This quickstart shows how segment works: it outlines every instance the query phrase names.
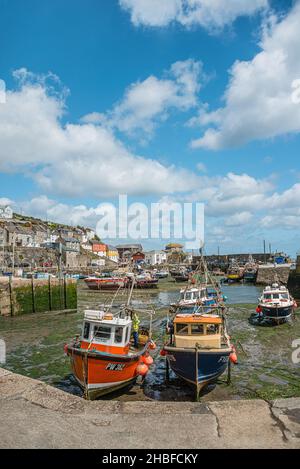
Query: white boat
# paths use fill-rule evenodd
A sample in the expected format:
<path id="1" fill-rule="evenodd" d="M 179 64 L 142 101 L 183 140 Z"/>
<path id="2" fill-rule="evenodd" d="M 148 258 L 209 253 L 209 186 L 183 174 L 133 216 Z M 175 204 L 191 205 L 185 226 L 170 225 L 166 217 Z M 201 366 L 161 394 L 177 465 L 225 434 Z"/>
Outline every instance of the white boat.
<path id="1" fill-rule="evenodd" d="M 259 304 L 257 310 L 258 317 L 262 320 L 270 320 L 276 323 L 282 323 L 289 319 L 297 305 L 294 299 L 290 294 L 288 290 L 285 286 L 280 286 L 276 282 L 270 286 L 265 287 L 262 295 L 259 299 Z"/>

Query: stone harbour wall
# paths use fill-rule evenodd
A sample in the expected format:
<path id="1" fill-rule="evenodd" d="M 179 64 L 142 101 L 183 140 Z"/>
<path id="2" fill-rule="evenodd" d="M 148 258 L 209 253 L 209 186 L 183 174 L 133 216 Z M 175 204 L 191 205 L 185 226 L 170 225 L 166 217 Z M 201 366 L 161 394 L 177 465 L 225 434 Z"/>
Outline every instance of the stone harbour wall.
<path id="1" fill-rule="evenodd" d="M 262 285 L 270 285 L 275 282 L 277 277 L 279 283 L 286 285 L 288 281 L 290 270 L 290 265 L 261 265 L 258 269 L 256 283 Z"/>

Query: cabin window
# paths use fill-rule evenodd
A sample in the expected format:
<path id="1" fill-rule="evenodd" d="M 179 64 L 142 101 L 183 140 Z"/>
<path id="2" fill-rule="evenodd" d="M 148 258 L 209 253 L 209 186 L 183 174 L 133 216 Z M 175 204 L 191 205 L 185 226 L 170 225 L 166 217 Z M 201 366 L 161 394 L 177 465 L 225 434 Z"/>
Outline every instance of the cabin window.
<path id="1" fill-rule="evenodd" d="M 286 293 L 282 293 L 281 296 L 282 299 L 288 299 L 288 294 Z"/>
<path id="2" fill-rule="evenodd" d="M 115 330 L 115 343 L 122 343 L 123 335 L 123 327 L 116 327 Z"/>
<path id="3" fill-rule="evenodd" d="M 206 293 L 203 289 L 201 292 L 201 298 L 202 298 L 206 297 Z"/>
<path id="4" fill-rule="evenodd" d="M 270 294 L 265 294 L 264 297 L 264 299 L 272 299 L 272 295 Z"/>
<path id="5" fill-rule="evenodd" d="M 187 292 L 185 296 L 186 301 L 187 300 L 191 300 L 192 298 L 192 292 Z"/>
<path id="6" fill-rule="evenodd" d="M 217 334 L 219 329 L 218 325 L 214 324 L 208 324 L 206 329 L 207 333 L 207 335 L 212 335 Z"/>
<path id="7" fill-rule="evenodd" d="M 204 328 L 203 324 L 195 324 L 191 326 L 191 332 L 192 334 L 196 334 L 199 335 L 204 333 Z"/>
<path id="8" fill-rule="evenodd" d="M 101 340 L 101 342 L 107 342 L 110 340 L 111 334 L 111 329 L 110 327 L 102 326 L 94 326 L 94 337 Z"/>
<path id="9" fill-rule="evenodd" d="M 274 293 L 273 295 L 273 299 L 279 299 L 279 294 L 278 293 Z"/>
<path id="10" fill-rule="evenodd" d="M 84 325 L 83 334 L 83 338 L 85 339 L 89 339 L 90 329 L 90 324 L 89 322 L 85 322 Z"/>
<path id="11" fill-rule="evenodd" d="M 176 333 L 180 335 L 187 335 L 188 333 L 188 324 L 176 324 Z"/>

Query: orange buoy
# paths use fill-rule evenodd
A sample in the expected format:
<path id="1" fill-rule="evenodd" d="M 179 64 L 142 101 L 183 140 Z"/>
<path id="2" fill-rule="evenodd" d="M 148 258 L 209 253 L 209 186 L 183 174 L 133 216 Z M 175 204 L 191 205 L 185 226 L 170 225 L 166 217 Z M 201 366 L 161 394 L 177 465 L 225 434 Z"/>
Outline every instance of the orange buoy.
<path id="1" fill-rule="evenodd" d="M 151 350 L 155 350 L 156 349 L 156 345 L 154 341 L 151 340 L 149 347 Z"/>
<path id="2" fill-rule="evenodd" d="M 295 309 L 299 306 L 298 305 L 296 301 L 295 300 L 293 306 Z"/>
<path id="3" fill-rule="evenodd" d="M 64 349 L 64 353 L 67 354 L 68 348 L 68 344 L 65 344 L 63 348 Z"/>
<path id="4" fill-rule="evenodd" d="M 143 354 L 142 359 L 143 363 L 147 365 L 147 366 L 151 366 L 153 363 L 153 359 L 150 355 L 149 353 L 144 355 Z"/>
<path id="5" fill-rule="evenodd" d="M 239 363 L 238 362 L 238 359 L 235 347 L 234 346 L 233 344 L 231 347 L 232 351 L 229 356 L 230 361 L 235 364 Z"/>
<path id="6" fill-rule="evenodd" d="M 148 366 L 144 363 L 140 362 L 137 367 L 136 370 L 137 374 L 142 376 L 146 376 L 146 374 L 147 374 L 149 370 Z"/>
<path id="7" fill-rule="evenodd" d="M 161 348 L 160 355 L 162 356 L 166 356 L 167 354 L 166 350 L 162 349 Z"/>

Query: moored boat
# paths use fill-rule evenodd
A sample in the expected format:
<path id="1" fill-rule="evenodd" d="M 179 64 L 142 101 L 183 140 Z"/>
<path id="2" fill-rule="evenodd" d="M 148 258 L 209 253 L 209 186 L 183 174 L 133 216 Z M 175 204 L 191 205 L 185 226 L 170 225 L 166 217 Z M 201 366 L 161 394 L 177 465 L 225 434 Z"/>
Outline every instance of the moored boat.
<path id="1" fill-rule="evenodd" d="M 249 255 L 249 257 L 248 261 L 245 265 L 244 269 L 244 273 L 243 280 L 248 283 L 255 283 L 257 275 L 258 267 L 253 258 L 252 255 Z"/>
<path id="2" fill-rule="evenodd" d="M 128 278 L 126 277 L 89 277 L 84 279 L 84 281 L 90 290 L 116 290 L 120 288 L 125 288 L 128 284 Z"/>
<path id="3" fill-rule="evenodd" d="M 65 345 L 65 351 L 70 358 L 73 374 L 84 392 L 85 398 L 94 399 L 134 383 L 139 376 L 145 376 L 153 360 L 148 351 L 156 346 L 145 329 L 139 339 L 138 348 L 134 347 L 131 341 L 132 321 L 132 310 L 124 308 L 114 315 L 110 311 L 98 310 L 86 310 L 84 316 L 82 334 L 80 338 L 76 338 L 69 344 Z"/>
<path id="4" fill-rule="evenodd" d="M 228 282 L 232 283 L 241 281 L 243 277 L 244 273 L 244 269 L 233 259 L 228 269 L 226 277 Z"/>
<path id="5" fill-rule="evenodd" d="M 201 390 L 208 384 L 216 381 L 218 377 L 224 373 L 228 366 L 230 355 L 234 353 L 227 334 L 224 319 L 220 314 L 177 314 L 170 328 L 170 340 L 163 348 L 161 354 L 166 356 L 166 361 L 167 367 L 170 367 L 176 375 L 195 387 L 197 399 Z"/>
<path id="6" fill-rule="evenodd" d="M 259 299 L 259 303 L 255 314 L 251 316 L 251 322 L 260 323 L 265 324 L 263 323 L 279 324 L 283 323 L 290 319 L 297 305 L 294 299 L 290 294 L 288 290 L 285 286 L 281 286 L 277 283 L 275 283 L 270 286 L 266 286 L 263 291 L 262 295 Z"/>

